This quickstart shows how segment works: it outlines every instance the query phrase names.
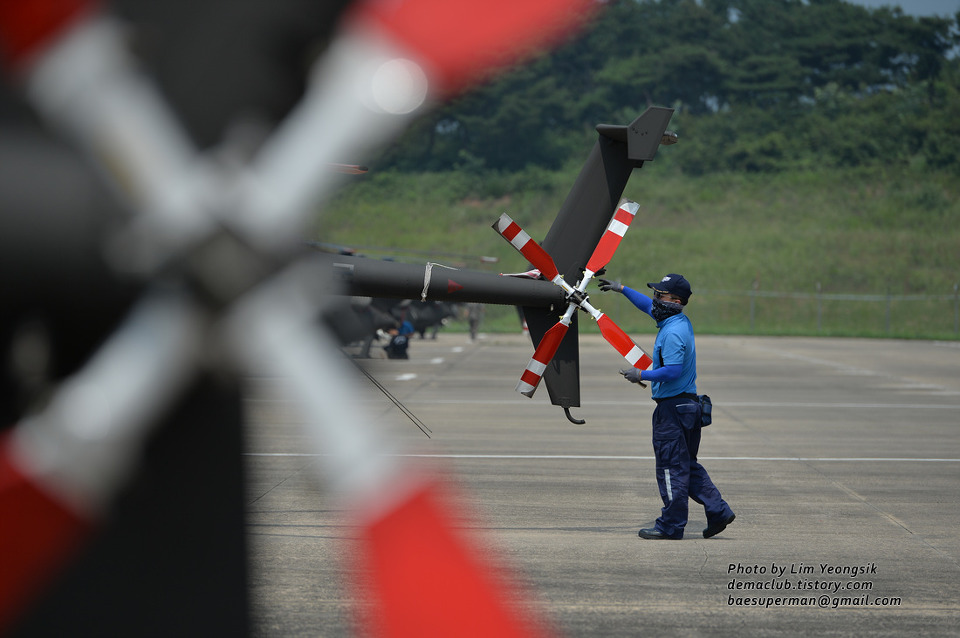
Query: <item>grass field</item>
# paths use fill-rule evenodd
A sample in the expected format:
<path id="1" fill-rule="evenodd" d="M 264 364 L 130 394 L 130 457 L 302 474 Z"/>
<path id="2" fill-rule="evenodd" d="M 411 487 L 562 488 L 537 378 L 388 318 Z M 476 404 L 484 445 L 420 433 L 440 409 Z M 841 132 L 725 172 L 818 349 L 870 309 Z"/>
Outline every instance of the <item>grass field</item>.
<path id="1" fill-rule="evenodd" d="M 957 286 L 960 281 L 960 185 L 954 175 L 924 172 L 900 166 L 840 171 L 767 174 L 714 174 L 692 179 L 653 161 L 634 173 L 623 195 L 640 203 L 641 211 L 608 268 L 609 275 L 637 288 L 669 272 L 682 272 L 692 283 L 695 294 L 688 311 L 702 333 L 956 338 Z M 531 170 L 509 175 L 481 175 L 464 172 L 415 174 L 386 173 L 369 175 L 346 187 L 323 214 L 314 239 L 359 247 L 372 257 L 388 256 L 409 261 L 431 261 L 478 270 L 512 272 L 525 269 L 526 262 L 489 227 L 502 212 L 509 212 L 534 238 L 543 238 L 580 167 L 578 162 L 559 172 Z M 595 302 L 631 331 L 653 330 L 619 297 L 595 296 Z M 516 330 L 516 315 L 511 308 L 489 308 L 484 330 Z M 481 264 L 480 256 L 498 257 L 496 264 Z"/>

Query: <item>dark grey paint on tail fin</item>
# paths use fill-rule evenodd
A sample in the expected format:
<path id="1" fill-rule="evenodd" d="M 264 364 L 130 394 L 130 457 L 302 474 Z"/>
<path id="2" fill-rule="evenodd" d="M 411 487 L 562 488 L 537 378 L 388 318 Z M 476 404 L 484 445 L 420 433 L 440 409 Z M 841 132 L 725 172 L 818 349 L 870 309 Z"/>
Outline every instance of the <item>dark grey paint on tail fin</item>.
<path id="1" fill-rule="evenodd" d="M 581 273 L 604 232 L 621 198 L 630 175 L 646 161 L 652 160 L 665 134 L 673 109 L 651 106 L 628 126 L 597 125 L 598 139 L 556 218 L 541 245 L 553 258 L 560 273 L 573 285 L 580 279 Z M 552 404 L 566 408 L 580 406 L 578 328 L 574 320 L 543 378 L 549 391 Z M 533 343 L 538 344 L 547 330 L 556 323 L 563 309 L 523 308 Z"/>

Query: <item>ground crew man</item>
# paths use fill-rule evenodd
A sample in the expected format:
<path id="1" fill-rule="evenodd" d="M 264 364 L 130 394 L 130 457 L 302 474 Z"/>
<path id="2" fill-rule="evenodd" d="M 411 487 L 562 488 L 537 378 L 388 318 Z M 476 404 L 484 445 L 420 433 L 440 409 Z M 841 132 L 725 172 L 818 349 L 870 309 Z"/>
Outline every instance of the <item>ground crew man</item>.
<path id="1" fill-rule="evenodd" d="M 652 384 L 651 394 L 657 405 L 653 415 L 653 445 L 656 461 L 656 474 L 663 505 L 662 511 L 653 528 L 639 529 L 639 536 L 646 539 L 682 539 L 688 516 L 688 497 L 705 507 L 707 524 L 702 537 L 709 538 L 723 531 L 736 517 L 697 458 L 701 435 L 701 408 L 697 397 L 696 378 L 696 348 L 691 322 L 682 312 L 692 292 L 689 282 L 681 275 L 669 274 L 659 282 L 646 284 L 654 291 L 653 299 L 618 282 L 600 278 L 600 290 L 620 292 L 638 308 L 655 319 L 658 329 L 650 369 L 643 371 L 632 368 L 620 371 L 628 381 L 644 385 L 645 380 Z"/>

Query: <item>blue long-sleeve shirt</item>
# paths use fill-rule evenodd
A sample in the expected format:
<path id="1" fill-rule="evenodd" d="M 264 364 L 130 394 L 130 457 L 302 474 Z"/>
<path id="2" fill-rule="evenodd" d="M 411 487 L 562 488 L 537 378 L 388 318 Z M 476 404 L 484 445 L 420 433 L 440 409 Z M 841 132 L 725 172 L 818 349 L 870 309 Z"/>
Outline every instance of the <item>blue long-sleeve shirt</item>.
<path id="1" fill-rule="evenodd" d="M 641 380 L 652 382 L 651 393 L 653 398 L 664 398 L 686 393 L 696 394 L 696 351 L 693 329 L 688 317 L 681 313 L 657 323 L 658 331 L 652 356 L 653 362 L 651 369 L 641 372 Z M 643 293 L 624 286 L 621 292 L 639 309 L 652 317 L 652 299 Z"/>

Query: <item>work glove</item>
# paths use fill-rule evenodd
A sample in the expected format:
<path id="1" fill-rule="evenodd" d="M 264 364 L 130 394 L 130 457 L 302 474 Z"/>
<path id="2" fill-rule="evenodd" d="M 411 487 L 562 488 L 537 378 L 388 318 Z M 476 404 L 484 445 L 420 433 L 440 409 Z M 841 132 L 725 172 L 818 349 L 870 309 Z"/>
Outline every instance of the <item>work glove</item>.
<path id="1" fill-rule="evenodd" d="M 641 379 L 641 370 L 632 367 L 627 369 L 621 369 L 620 372 L 624 377 L 624 378 L 632 383 L 638 384 L 645 389 L 647 386 Z"/>
<path id="2" fill-rule="evenodd" d="M 612 291 L 617 292 L 622 292 L 624 285 L 619 281 L 615 280 L 613 281 L 602 278 L 599 281 L 599 287 L 602 292 Z"/>

